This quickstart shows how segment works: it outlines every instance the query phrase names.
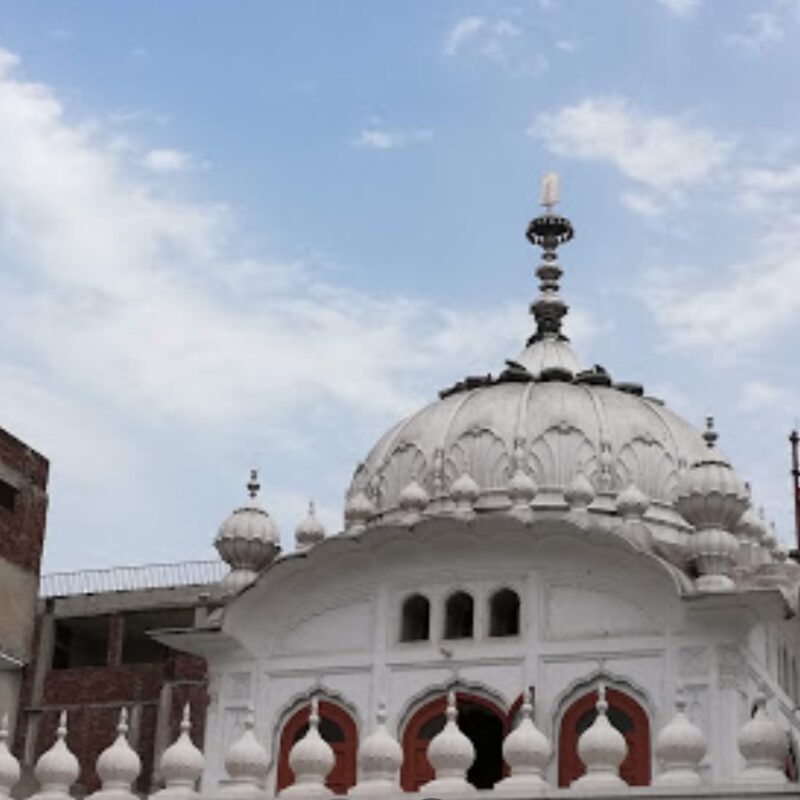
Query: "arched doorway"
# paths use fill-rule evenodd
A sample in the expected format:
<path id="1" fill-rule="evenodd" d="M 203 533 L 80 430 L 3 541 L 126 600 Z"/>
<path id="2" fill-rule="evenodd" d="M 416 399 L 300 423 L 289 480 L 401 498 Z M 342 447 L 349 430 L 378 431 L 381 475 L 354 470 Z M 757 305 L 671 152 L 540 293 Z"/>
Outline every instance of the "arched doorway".
<path id="1" fill-rule="evenodd" d="M 477 788 L 491 788 L 504 774 L 502 743 L 507 730 L 507 718 L 503 711 L 491 701 L 476 695 L 458 692 L 456 697 L 459 714 L 458 721 L 459 728 L 474 743 L 476 758 L 466 778 Z M 443 695 L 434 699 L 415 712 L 405 727 L 403 738 L 404 763 L 401 772 L 401 785 L 403 790 L 409 792 L 417 791 L 422 785 L 435 777 L 427 758 L 427 749 L 431 739 L 443 729 L 445 722 L 446 697 Z"/>
<path id="2" fill-rule="evenodd" d="M 335 765 L 326 781 L 327 787 L 336 794 L 345 794 L 356 782 L 357 731 L 355 724 L 349 714 L 339 706 L 326 700 L 320 700 L 319 705 L 320 722 L 319 727 L 320 735 L 331 747 L 335 756 Z M 289 753 L 294 743 L 304 736 L 307 730 L 310 711 L 310 703 L 294 713 L 285 724 L 281 735 L 277 779 L 277 792 L 294 783 L 294 775 L 289 765 Z"/>
<path id="3" fill-rule="evenodd" d="M 605 694 L 609 705 L 608 716 L 610 723 L 621 732 L 627 742 L 628 754 L 620 769 L 621 777 L 630 785 L 636 786 L 649 785 L 651 776 L 649 723 L 647 715 L 637 701 L 621 691 L 609 688 Z M 595 721 L 598 692 L 594 690 L 582 696 L 572 703 L 562 717 L 559 735 L 559 755 L 558 770 L 560 787 L 567 787 L 586 771 L 577 751 L 578 737 Z"/>

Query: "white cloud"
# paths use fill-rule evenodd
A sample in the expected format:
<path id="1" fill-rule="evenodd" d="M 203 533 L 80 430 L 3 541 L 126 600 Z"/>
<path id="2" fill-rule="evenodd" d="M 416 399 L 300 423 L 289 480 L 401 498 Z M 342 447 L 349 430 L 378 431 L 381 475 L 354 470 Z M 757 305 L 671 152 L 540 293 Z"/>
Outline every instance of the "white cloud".
<path id="1" fill-rule="evenodd" d="M 454 56 L 465 45 L 470 41 L 476 38 L 477 34 L 486 27 L 486 22 L 485 18 L 478 16 L 468 16 L 457 21 L 447 34 L 445 38 L 444 49 L 444 53 L 449 56 Z"/>
<path id="2" fill-rule="evenodd" d="M 149 150 L 145 155 L 142 160 L 143 165 L 152 172 L 159 173 L 172 173 L 185 171 L 189 169 L 194 165 L 194 161 L 190 154 L 180 150 L 174 149 L 163 148 Z"/>
<path id="3" fill-rule="evenodd" d="M 550 113 L 540 114 L 529 129 L 529 134 L 540 139 L 552 153 L 581 160 L 609 162 L 632 180 L 651 190 L 664 193 L 676 192 L 706 180 L 726 163 L 733 147 L 730 141 L 705 128 L 695 126 L 680 116 L 649 115 L 636 108 L 624 98 L 612 96 L 588 98 Z"/>
<path id="4" fill-rule="evenodd" d="M 765 234 L 754 248 L 750 262 L 743 262 L 716 269 L 712 286 L 701 286 L 691 270 L 684 268 L 654 269 L 649 271 L 643 295 L 647 305 L 672 346 L 696 353 L 709 360 L 717 359 L 731 361 L 744 354 L 755 352 L 779 333 L 796 326 L 800 315 L 800 217 L 791 217 L 782 221 L 781 228 Z"/>
<path id="5" fill-rule="evenodd" d="M 657 0 L 661 5 L 676 16 L 681 17 L 687 17 L 691 16 L 696 12 L 700 5 L 700 0 Z"/>
<path id="6" fill-rule="evenodd" d="M 664 205 L 656 198 L 651 194 L 640 192 L 624 192 L 621 197 L 621 202 L 630 210 L 645 217 L 654 217 L 661 216 L 665 211 Z"/>
<path id="7" fill-rule="evenodd" d="M 359 148 L 378 150 L 389 150 L 398 149 L 430 142 L 433 137 L 433 132 L 429 129 L 413 129 L 405 130 L 385 128 L 380 121 L 375 121 L 372 125 L 361 130 L 351 141 L 352 145 Z"/>
<path id="8" fill-rule="evenodd" d="M 800 165 L 788 165 L 781 168 L 768 169 L 764 168 L 744 170 L 741 178 L 744 189 L 761 194 L 777 194 L 797 191 L 800 187 Z"/>
<path id="9" fill-rule="evenodd" d="M 737 405 L 740 410 L 747 412 L 769 411 L 775 409 L 786 409 L 791 403 L 791 397 L 786 390 L 772 384 L 757 380 L 751 380 L 746 382 L 742 388 L 742 393 Z"/>
<path id="10" fill-rule="evenodd" d="M 469 16 L 461 19 L 449 30 L 445 37 L 443 51 L 448 56 L 473 56 L 483 58 L 500 66 L 511 73 L 521 75 L 539 75 L 548 69 L 549 64 L 544 54 L 531 52 L 530 43 L 524 40 L 522 27 L 512 20 L 507 18 L 490 19 L 482 16 Z"/>
<path id="11" fill-rule="evenodd" d="M 772 13 L 762 11 L 749 14 L 746 20 L 745 28 L 741 31 L 729 34 L 724 38 L 726 42 L 751 54 L 758 54 L 768 47 L 783 40 L 784 36 L 784 27 L 779 17 Z"/>

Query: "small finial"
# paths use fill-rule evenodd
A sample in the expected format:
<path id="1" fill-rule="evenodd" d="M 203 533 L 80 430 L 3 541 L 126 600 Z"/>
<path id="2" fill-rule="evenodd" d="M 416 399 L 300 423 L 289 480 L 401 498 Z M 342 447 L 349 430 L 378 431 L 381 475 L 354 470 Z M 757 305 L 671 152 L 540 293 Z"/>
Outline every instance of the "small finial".
<path id="1" fill-rule="evenodd" d="M 599 715 L 605 716 L 608 709 L 608 703 L 606 699 L 606 687 L 604 682 L 600 682 L 598 688 L 598 699 L 596 704 L 596 708 Z"/>
<path id="2" fill-rule="evenodd" d="M 189 733 L 191 729 L 191 723 L 190 706 L 188 702 L 183 705 L 182 717 L 180 725 L 180 731 L 183 733 Z"/>
<path id="3" fill-rule="evenodd" d="M 0 717 L 0 743 L 6 742 L 9 737 L 9 716 L 7 712 Z"/>
<path id="4" fill-rule="evenodd" d="M 57 730 L 57 738 L 62 740 L 66 738 L 67 732 L 67 710 L 61 710 L 59 718 L 59 722 Z"/>
<path id="5" fill-rule="evenodd" d="M 317 696 L 311 697 L 311 705 L 309 719 L 309 727 L 316 729 L 318 726 L 320 721 L 319 712 L 319 702 Z"/>
<path id="6" fill-rule="evenodd" d="M 258 473 L 257 469 L 250 469 L 250 477 L 246 487 L 251 499 L 256 499 L 256 498 L 261 487 L 258 478 Z"/>
<path id="7" fill-rule="evenodd" d="M 448 692 L 447 699 L 446 716 L 448 721 L 455 721 L 458 715 L 455 692 L 451 690 Z"/>
<path id="8" fill-rule="evenodd" d="M 681 685 L 676 691 L 674 703 L 677 712 L 684 713 L 688 705 L 684 688 Z"/>
<path id="9" fill-rule="evenodd" d="M 128 721 L 128 712 L 127 708 L 123 707 L 120 710 L 119 718 L 116 730 L 119 735 L 124 736 L 128 733 L 129 728 Z"/>
<path id="10" fill-rule="evenodd" d="M 378 707 L 376 714 L 376 718 L 378 725 L 385 725 L 388 717 L 386 706 L 384 702 L 381 702 Z"/>
<path id="11" fill-rule="evenodd" d="M 540 204 L 550 213 L 558 201 L 559 187 L 559 177 L 557 173 L 553 172 L 548 172 L 543 175 L 541 181 Z"/>
<path id="12" fill-rule="evenodd" d="M 521 714 L 523 718 L 531 719 L 533 711 L 532 700 L 532 694 L 530 687 L 526 687 L 523 693 L 521 708 Z"/>
<path id="13" fill-rule="evenodd" d="M 713 415 L 708 414 L 706 418 L 706 429 L 703 434 L 703 437 L 709 449 L 713 448 L 718 438 L 718 434 L 715 429 L 715 421 Z"/>
<path id="14" fill-rule="evenodd" d="M 254 730 L 255 726 L 255 717 L 251 708 L 247 713 L 245 717 L 244 723 L 244 727 L 246 731 L 250 731 Z"/>

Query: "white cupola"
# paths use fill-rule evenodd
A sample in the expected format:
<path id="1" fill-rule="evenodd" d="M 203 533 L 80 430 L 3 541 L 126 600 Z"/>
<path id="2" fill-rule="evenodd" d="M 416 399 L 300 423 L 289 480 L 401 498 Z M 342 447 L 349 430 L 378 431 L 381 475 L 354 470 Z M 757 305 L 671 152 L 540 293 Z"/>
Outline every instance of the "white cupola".
<path id="1" fill-rule="evenodd" d="M 254 732 L 255 721 L 252 713 L 248 713 L 244 723 L 244 732 L 230 747 L 226 753 L 224 763 L 229 782 L 222 787 L 222 792 L 227 796 L 246 796 L 251 799 L 265 796 L 264 787 L 269 769 L 269 755 L 264 747 L 257 739 Z"/>
<path id="2" fill-rule="evenodd" d="M 184 706 L 180 728 L 180 733 L 176 741 L 163 752 L 160 763 L 160 772 L 166 786 L 151 797 L 161 800 L 180 800 L 197 797 L 196 787 L 204 768 L 204 758 L 202 753 L 193 743 L 190 736 L 191 727 L 190 710 L 188 703 Z"/>
<path id="3" fill-rule="evenodd" d="M 675 702 L 675 714 L 668 724 L 659 732 L 655 742 L 655 756 L 661 767 L 661 773 L 656 777 L 654 784 L 660 786 L 695 786 L 701 782 L 699 766 L 707 752 L 706 739 L 701 729 L 691 722 L 686 714 L 686 701 L 680 693 Z"/>
<path id="4" fill-rule="evenodd" d="M 249 498 L 243 505 L 235 510 L 221 525 L 214 543 L 222 559 L 230 566 L 231 570 L 222 581 L 222 587 L 225 592 L 232 593 L 250 584 L 264 567 L 271 563 L 280 551 L 280 537 L 277 527 L 269 515 L 261 506 L 258 500 L 258 495 L 260 488 L 256 469 L 251 471 L 247 487 Z"/>
<path id="5" fill-rule="evenodd" d="M 326 535 L 325 528 L 319 520 L 316 515 L 315 505 L 313 501 L 309 501 L 307 516 L 297 525 L 295 532 L 295 546 L 297 551 L 306 551 L 324 539 Z"/>
<path id="6" fill-rule="evenodd" d="M 385 706 L 381 704 L 376 715 L 377 723 L 375 729 L 359 746 L 358 755 L 359 779 L 357 785 L 348 793 L 351 798 L 362 797 L 366 800 L 383 796 L 392 796 L 399 793 L 399 774 L 403 761 L 403 751 L 401 745 L 389 732 L 386 726 L 387 716 Z"/>

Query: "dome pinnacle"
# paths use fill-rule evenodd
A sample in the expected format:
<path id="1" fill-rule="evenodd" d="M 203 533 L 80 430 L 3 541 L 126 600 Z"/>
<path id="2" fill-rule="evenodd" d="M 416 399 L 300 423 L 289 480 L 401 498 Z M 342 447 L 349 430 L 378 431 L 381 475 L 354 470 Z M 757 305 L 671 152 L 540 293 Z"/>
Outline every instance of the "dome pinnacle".
<path id="1" fill-rule="evenodd" d="M 529 344 L 546 338 L 563 340 L 567 339 L 561 332 L 562 320 L 569 308 L 559 295 L 559 280 L 563 272 L 557 261 L 556 249 L 573 238 L 574 232 L 570 221 L 564 217 L 554 213 L 554 207 L 558 201 L 559 180 L 557 174 L 550 172 L 542 177 L 540 201 L 545 211 L 530 222 L 526 235 L 531 244 L 542 247 L 542 262 L 535 273 L 540 280 L 539 295 L 529 308 L 536 320 L 537 326 L 536 333 L 529 339 Z"/>

